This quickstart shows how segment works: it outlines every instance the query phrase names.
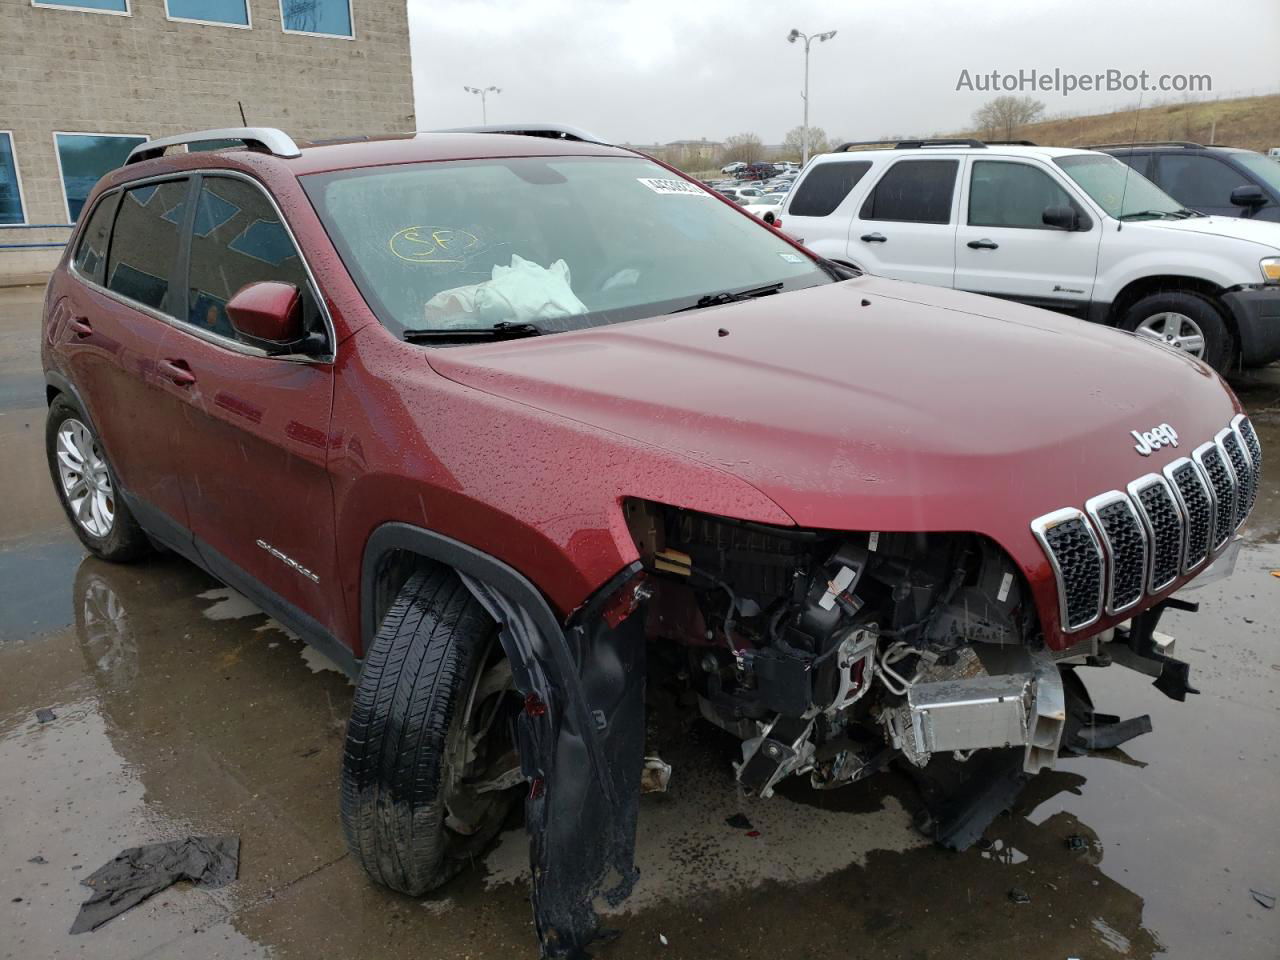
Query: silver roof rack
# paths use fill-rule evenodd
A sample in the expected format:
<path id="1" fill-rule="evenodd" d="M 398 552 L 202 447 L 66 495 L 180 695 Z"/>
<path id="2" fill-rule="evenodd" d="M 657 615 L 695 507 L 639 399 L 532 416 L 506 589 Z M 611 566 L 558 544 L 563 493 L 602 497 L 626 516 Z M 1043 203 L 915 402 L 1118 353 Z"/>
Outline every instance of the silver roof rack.
<path id="1" fill-rule="evenodd" d="M 300 156 L 300 151 L 293 139 L 279 129 L 262 127 L 242 127 L 206 130 L 147 141 L 133 149 L 124 164 L 128 165 L 161 156 L 169 147 L 219 141 L 241 141 L 248 147 L 262 149 L 278 157 L 293 158 Z"/>
<path id="2" fill-rule="evenodd" d="M 440 129 L 420 132 L 437 133 L 490 133 L 531 136 L 609 145 L 608 140 L 571 126 L 556 124 L 507 124 L 498 125 L 470 126 Z"/>

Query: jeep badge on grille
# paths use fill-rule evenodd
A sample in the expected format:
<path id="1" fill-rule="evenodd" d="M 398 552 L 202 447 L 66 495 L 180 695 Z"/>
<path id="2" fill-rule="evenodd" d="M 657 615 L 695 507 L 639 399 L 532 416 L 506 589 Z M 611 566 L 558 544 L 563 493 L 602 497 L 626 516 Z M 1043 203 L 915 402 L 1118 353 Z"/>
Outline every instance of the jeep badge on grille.
<path id="1" fill-rule="evenodd" d="M 1134 447 L 1141 456 L 1148 456 L 1154 451 L 1166 445 L 1178 447 L 1178 435 L 1172 426 L 1167 423 L 1163 423 L 1148 431 L 1130 431 L 1137 442 Z"/>

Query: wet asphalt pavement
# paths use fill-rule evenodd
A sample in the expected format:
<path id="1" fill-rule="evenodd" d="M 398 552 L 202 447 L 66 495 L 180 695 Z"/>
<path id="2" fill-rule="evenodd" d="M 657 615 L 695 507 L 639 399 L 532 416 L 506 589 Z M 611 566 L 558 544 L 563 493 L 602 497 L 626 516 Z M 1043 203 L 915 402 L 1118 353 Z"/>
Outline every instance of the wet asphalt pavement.
<path id="1" fill-rule="evenodd" d="M 44 403 L 37 345 L 40 289 L 0 290 L 0 860 L 0 958 L 458 958 L 535 957 L 521 826 L 514 824 L 484 861 L 426 901 L 375 888 L 345 853 L 337 812 L 337 775 L 351 691 L 345 677 L 237 595 L 172 555 L 126 568 L 89 559 L 68 527 L 52 491 L 43 450 Z M 673 957 L 882 958 L 1280 958 L 1280 916 L 1257 903 L 1249 891 L 1280 894 L 1280 626 L 1280 425 L 1280 366 L 1235 383 L 1268 450 L 1267 472 L 1233 577 L 1189 594 L 1202 611 L 1165 618 L 1203 694 L 1177 705 L 1128 670 L 1088 670 L 1085 677 L 1100 711 L 1151 715 L 1156 730 L 1108 756 L 1068 760 L 1033 783 L 1014 810 L 988 829 L 986 847 L 958 855 L 929 847 L 909 826 L 913 792 L 893 774 L 826 794 L 792 782 L 771 801 L 740 801 L 733 788 L 726 743 L 703 733 L 666 757 L 675 767 L 670 793 L 642 801 L 636 895 L 609 921 L 623 936 L 596 951 L 601 958 Z M 241 836 L 240 879 L 223 889 L 201 890 L 182 883 L 92 933 L 71 937 L 67 931 L 89 889 L 78 881 L 127 847 L 196 833 Z M 753 822 L 755 836 L 724 823 L 739 810 Z M 1028 904 L 1009 899 L 1014 887 L 1030 895 Z M 55 720 L 38 722 L 40 708 L 52 708 Z"/>

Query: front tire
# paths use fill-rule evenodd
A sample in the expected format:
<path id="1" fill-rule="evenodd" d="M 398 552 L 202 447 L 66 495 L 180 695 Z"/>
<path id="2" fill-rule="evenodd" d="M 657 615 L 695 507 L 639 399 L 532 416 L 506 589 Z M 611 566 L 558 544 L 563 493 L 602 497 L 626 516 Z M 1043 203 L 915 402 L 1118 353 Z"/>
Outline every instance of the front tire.
<path id="1" fill-rule="evenodd" d="M 1234 341 L 1222 312 L 1208 297 L 1188 291 L 1170 290 L 1146 296 L 1131 306 L 1119 321 L 1122 328 L 1195 356 L 1222 373 L 1227 369 L 1235 353 Z"/>
<path id="2" fill-rule="evenodd" d="M 518 701 L 511 696 L 510 669 L 496 640 L 496 625 L 452 570 L 434 567 L 413 574 L 398 594 L 367 654 L 357 686 L 348 727 L 341 780 L 341 815 L 349 850 L 375 882 L 417 897 L 443 884 L 483 851 L 499 831 L 514 799 L 510 786 L 519 775 L 507 730 Z"/>
<path id="3" fill-rule="evenodd" d="M 46 423 L 46 452 L 51 475 L 58 497 L 77 536 L 92 553 L 102 559 L 114 562 L 129 562 L 145 556 L 150 550 L 149 540 L 120 496 L 118 478 L 107 459 L 100 440 L 89 424 L 88 418 L 76 405 L 60 395 L 51 402 Z"/>

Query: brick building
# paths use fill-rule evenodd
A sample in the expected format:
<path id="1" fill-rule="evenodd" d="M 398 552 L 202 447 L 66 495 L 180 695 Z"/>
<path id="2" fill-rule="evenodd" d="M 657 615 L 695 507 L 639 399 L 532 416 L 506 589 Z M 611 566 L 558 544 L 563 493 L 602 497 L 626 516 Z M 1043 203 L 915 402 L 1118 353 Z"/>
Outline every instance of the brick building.
<path id="1" fill-rule="evenodd" d="M 241 126 L 241 104 L 249 126 L 277 126 L 299 140 L 415 130 L 406 0 L 0 0 L 0 283 L 42 279 L 56 261 L 85 196 L 102 173 L 120 164 L 135 144 L 150 139 L 200 129 Z"/>

